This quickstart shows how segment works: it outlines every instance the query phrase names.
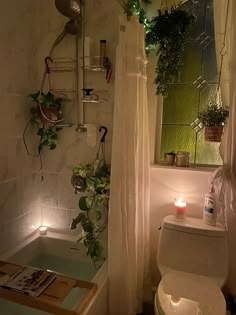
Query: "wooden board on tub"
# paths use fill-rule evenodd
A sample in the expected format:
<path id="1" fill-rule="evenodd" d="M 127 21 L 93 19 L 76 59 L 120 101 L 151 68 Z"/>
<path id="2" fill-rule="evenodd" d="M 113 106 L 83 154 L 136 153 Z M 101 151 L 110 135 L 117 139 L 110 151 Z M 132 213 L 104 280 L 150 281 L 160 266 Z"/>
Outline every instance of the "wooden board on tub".
<path id="1" fill-rule="evenodd" d="M 97 289 L 97 285 L 91 282 L 86 281 L 60 275 L 56 275 L 56 279 L 37 297 L 28 296 L 21 293 L 16 292 L 0 287 L 0 297 L 7 300 L 30 307 L 47 312 L 58 315 L 81 315 L 83 311 L 91 301 L 95 294 Z M 60 306 L 60 304 L 65 298 L 72 289 L 77 287 L 80 288 L 87 289 L 86 293 L 81 300 L 79 304 L 72 309 L 66 309 Z M 5 273 L 10 276 L 14 275 L 18 271 L 23 267 L 23 266 L 3 261 L 0 261 L 0 272 Z"/>

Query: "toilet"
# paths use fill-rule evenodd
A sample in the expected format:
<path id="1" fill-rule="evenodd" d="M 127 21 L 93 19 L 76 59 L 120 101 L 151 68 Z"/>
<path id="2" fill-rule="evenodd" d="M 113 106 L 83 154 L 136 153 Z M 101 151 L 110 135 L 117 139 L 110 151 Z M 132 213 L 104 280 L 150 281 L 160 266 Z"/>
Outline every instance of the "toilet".
<path id="1" fill-rule="evenodd" d="M 162 277 L 155 295 L 155 315 L 226 315 L 226 304 L 221 289 L 227 277 L 228 265 L 228 255 L 226 233 L 225 228 L 219 223 L 215 226 L 206 225 L 201 219 L 187 217 L 184 221 L 175 220 L 175 216 L 171 215 L 163 219 L 159 242 L 159 246 L 157 259 L 158 267 L 161 273 Z"/>

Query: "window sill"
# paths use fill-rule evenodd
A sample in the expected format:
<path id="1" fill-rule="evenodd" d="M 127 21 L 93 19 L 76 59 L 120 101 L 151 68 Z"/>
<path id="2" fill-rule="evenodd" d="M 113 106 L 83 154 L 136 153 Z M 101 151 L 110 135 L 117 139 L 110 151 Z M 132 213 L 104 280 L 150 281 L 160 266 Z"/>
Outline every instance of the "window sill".
<path id="1" fill-rule="evenodd" d="M 157 164 L 150 164 L 151 168 L 155 168 L 168 169 L 183 171 L 195 171 L 208 172 L 212 172 L 218 168 L 222 165 L 197 165 L 191 164 L 187 167 L 180 167 L 173 165 L 173 166 L 165 164 L 164 161 L 162 164 L 161 162 Z"/>

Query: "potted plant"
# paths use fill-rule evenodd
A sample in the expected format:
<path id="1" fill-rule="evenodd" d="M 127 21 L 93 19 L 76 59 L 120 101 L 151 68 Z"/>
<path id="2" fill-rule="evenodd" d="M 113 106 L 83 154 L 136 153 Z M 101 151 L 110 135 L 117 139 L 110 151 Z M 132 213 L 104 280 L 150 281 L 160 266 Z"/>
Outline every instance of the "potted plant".
<path id="1" fill-rule="evenodd" d="M 165 162 L 170 165 L 174 165 L 175 161 L 176 153 L 172 150 L 171 152 L 167 153 L 165 153 Z"/>
<path id="2" fill-rule="evenodd" d="M 205 128 L 205 140 L 211 142 L 221 142 L 221 140 L 223 132 L 224 125 L 226 120 L 229 115 L 229 108 L 226 106 L 215 104 L 209 104 L 206 109 L 198 113 L 198 117 L 201 121 L 203 124 Z"/>
<path id="3" fill-rule="evenodd" d="M 166 97 L 168 84 L 172 83 L 178 75 L 183 62 L 182 60 L 186 41 L 189 35 L 191 27 L 195 19 L 193 15 L 184 10 L 179 7 L 175 8 L 173 7 L 169 10 L 164 11 L 158 10 L 158 16 L 153 17 L 146 28 L 146 45 L 148 52 L 153 47 L 158 45 L 157 54 L 158 58 L 156 68 L 155 70 L 156 74 L 155 82 L 157 86 L 156 93 Z"/>
<path id="4" fill-rule="evenodd" d="M 40 138 L 38 147 L 38 151 L 39 155 L 43 149 L 43 147 L 47 147 L 51 150 L 55 149 L 57 143 L 58 137 L 58 133 L 62 128 L 57 127 L 55 124 L 61 117 L 61 110 L 64 100 L 63 98 L 55 96 L 51 91 L 47 92 L 46 94 L 42 92 L 39 91 L 30 95 L 34 103 L 34 104 L 31 108 L 31 118 L 30 120 L 31 124 L 37 127 L 37 134 Z"/>
<path id="5" fill-rule="evenodd" d="M 56 96 L 50 91 L 45 94 L 45 93 L 38 91 L 38 92 L 31 94 L 30 95 L 30 96 L 35 103 L 36 105 L 31 112 L 34 116 L 36 114 L 39 116 L 36 118 L 40 118 L 41 122 L 46 123 L 51 123 L 55 121 L 55 122 L 60 118 L 61 114 L 61 109 L 64 99 Z"/>
<path id="6" fill-rule="evenodd" d="M 83 231 L 79 234 L 78 241 L 82 242 L 87 249 L 87 254 L 91 257 L 95 264 L 104 259 L 102 252 L 103 251 L 103 247 L 99 239 L 100 234 L 104 231 L 107 226 L 108 218 L 109 193 L 110 189 L 110 167 L 102 160 L 95 160 L 95 162 L 87 165 L 80 164 L 73 169 L 73 174 L 72 178 L 75 176 L 79 176 L 84 182 L 86 195 L 84 195 L 79 198 L 79 207 L 81 211 L 79 215 L 79 220 Z"/>

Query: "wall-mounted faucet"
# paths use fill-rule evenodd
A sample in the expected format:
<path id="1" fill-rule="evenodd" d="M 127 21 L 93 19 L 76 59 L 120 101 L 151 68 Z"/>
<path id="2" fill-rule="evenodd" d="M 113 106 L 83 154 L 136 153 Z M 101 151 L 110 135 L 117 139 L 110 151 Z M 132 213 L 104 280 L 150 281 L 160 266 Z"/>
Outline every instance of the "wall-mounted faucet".
<path id="1" fill-rule="evenodd" d="M 84 219 L 84 215 L 81 213 L 79 213 L 73 220 L 72 218 L 72 222 L 70 226 L 70 229 L 76 229 L 77 225 Z"/>

